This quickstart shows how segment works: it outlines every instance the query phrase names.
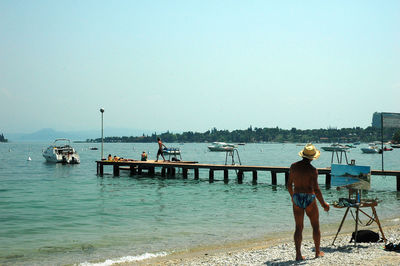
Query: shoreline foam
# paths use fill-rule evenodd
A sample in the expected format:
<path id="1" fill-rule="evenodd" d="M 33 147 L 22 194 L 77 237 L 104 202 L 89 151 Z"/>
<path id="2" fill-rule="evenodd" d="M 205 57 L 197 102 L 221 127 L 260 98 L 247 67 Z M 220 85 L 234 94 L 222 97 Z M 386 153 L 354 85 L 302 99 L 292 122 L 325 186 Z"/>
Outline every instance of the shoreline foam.
<path id="1" fill-rule="evenodd" d="M 103 262 L 92 263 L 90 262 L 85 262 L 78 265 L 83 266 L 107 266 L 119 264 L 130 263 L 160 257 L 166 256 L 169 255 L 165 252 L 162 252 L 158 253 L 146 253 L 141 255 L 133 256 L 126 256 L 119 258 L 108 259 Z"/>

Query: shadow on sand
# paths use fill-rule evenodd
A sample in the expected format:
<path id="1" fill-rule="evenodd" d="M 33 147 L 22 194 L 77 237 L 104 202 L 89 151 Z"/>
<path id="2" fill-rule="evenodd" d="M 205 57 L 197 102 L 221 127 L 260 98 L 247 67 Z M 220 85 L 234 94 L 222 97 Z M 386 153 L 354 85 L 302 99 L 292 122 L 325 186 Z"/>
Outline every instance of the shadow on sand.
<path id="1" fill-rule="evenodd" d="M 322 247 L 321 249 L 325 254 L 335 253 L 339 255 L 339 257 L 342 253 L 343 255 L 351 253 L 356 249 L 364 249 L 369 247 L 360 245 L 354 246 L 354 244 L 347 244 L 349 245 L 340 246 L 336 246 Z M 302 261 L 290 260 L 285 261 L 278 259 L 276 259 L 264 262 L 265 265 L 277 265 L 281 266 L 292 265 L 305 265 L 309 262 L 313 260 L 318 260 L 318 258 L 306 258 L 306 259 Z M 315 251 L 315 249 L 312 250 Z"/>

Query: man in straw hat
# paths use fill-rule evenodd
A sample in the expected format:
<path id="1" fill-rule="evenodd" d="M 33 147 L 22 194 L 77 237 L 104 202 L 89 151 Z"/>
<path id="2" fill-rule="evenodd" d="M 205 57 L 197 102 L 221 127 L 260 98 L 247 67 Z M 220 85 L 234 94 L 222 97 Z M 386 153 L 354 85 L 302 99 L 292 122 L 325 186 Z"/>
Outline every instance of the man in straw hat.
<path id="1" fill-rule="evenodd" d="M 304 225 L 304 213 L 306 213 L 310 220 L 313 231 L 313 238 L 315 246 L 315 257 L 321 257 L 325 254 L 320 249 L 320 243 L 319 214 L 318 207 L 315 198 L 317 198 L 324 210 L 329 212 L 329 204 L 325 202 L 318 184 L 318 174 L 316 168 L 311 165 L 311 161 L 318 158 L 320 155 L 320 151 L 315 148 L 315 146 L 310 143 L 305 146 L 303 150 L 298 153 L 303 159 L 291 165 L 288 183 L 288 190 L 291 196 L 293 205 L 293 210 L 296 226 L 294 235 L 294 239 L 296 250 L 296 260 L 303 260 L 305 259 L 301 254 L 302 233 Z"/>

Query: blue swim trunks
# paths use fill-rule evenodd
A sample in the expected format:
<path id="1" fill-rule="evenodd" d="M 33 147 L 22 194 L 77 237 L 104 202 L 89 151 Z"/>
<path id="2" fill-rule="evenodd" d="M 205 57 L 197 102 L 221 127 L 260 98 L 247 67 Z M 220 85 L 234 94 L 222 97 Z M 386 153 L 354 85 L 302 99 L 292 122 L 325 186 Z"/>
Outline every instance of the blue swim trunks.
<path id="1" fill-rule="evenodd" d="M 314 200 L 316 196 L 315 195 L 315 194 L 300 193 L 296 193 L 294 194 L 293 195 L 293 202 L 299 207 L 304 209 L 310 205 Z"/>

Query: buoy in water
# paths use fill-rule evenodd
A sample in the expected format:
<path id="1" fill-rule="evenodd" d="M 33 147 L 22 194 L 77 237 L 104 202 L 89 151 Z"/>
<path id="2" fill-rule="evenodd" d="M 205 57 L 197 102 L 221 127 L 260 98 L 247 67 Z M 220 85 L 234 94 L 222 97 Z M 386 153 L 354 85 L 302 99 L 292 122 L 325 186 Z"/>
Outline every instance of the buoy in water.
<path id="1" fill-rule="evenodd" d="M 32 160 L 31 157 L 28 157 L 27 161 L 31 161 Z"/>

